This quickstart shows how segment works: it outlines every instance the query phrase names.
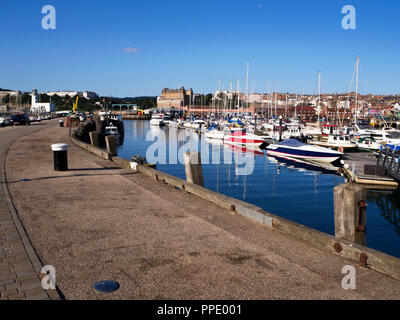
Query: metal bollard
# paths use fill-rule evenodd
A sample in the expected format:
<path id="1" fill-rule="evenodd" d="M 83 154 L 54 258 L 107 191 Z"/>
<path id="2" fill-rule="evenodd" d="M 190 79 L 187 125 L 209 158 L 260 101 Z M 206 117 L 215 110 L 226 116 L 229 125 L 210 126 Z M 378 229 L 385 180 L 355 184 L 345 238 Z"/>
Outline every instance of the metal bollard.
<path id="1" fill-rule="evenodd" d="M 66 144 L 58 143 L 60 144 L 55 144 L 51 145 L 52 151 L 53 151 L 54 165 L 54 170 L 57 171 L 68 171 L 68 160 L 67 153 L 69 146 L 70 145 Z"/>

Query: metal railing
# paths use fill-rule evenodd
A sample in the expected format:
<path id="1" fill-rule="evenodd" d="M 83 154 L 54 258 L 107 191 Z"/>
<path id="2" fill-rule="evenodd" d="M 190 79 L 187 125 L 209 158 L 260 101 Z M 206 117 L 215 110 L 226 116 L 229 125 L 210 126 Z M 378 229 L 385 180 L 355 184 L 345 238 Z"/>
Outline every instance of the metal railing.
<path id="1" fill-rule="evenodd" d="M 387 170 L 387 174 L 393 178 L 397 180 L 400 180 L 400 153 L 394 153 L 388 150 L 381 150 L 378 158 L 377 165 L 385 167 Z"/>

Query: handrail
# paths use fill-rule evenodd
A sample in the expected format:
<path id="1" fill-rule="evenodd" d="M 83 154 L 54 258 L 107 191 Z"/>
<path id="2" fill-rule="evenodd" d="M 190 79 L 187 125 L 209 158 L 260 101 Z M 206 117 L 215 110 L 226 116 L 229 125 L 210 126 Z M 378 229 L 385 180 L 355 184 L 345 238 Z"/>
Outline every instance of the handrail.
<path id="1" fill-rule="evenodd" d="M 400 153 L 395 153 L 388 150 L 386 150 L 382 149 L 380 152 L 377 163 L 378 166 L 382 166 L 386 168 L 387 170 L 388 175 L 397 180 L 400 180 Z"/>

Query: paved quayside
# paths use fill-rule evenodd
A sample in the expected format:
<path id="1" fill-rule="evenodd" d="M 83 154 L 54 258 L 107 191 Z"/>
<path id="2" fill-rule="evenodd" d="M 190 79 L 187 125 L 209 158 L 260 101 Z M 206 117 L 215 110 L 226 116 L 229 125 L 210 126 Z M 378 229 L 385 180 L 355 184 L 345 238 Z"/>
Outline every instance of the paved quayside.
<path id="1" fill-rule="evenodd" d="M 4 160 L 9 144 L 16 139 L 24 135 L 32 133 L 46 126 L 45 122 L 25 127 L 8 127 L 0 129 L 0 170 L 2 185 L 0 192 L 0 300 L 30 299 L 57 299 L 59 295 L 55 292 L 48 293 L 42 288 L 39 274 L 42 268 L 42 264 L 38 258 L 13 207 L 9 197 L 7 187 L 4 183 Z"/>
<path id="2" fill-rule="evenodd" d="M 72 145 L 68 153 L 70 172 L 54 172 L 52 153 L 50 147 L 51 143 L 68 142 L 68 129 L 51 126 L 18 140 L 11 146 L 7 159 L 7 174 L 8 186 L 17 210 L 32 243 L 43 263 L 55 267 L 57 284 L 66 299 L 400 299 L 400 281 L 375 271 L 357 266 L 357 290 L 344 290 L 341 285 L 344 276 L 341 272 L 343 267 L 351 263 L 339 256 L 331 254 L 277 231 L 272 230 L 190 194 L 153 180 L 141 174 L 136 174 L 117 168 L 113 162 L 105 161 Z M 93 283 L 102 280 L 114 280 L 120 283 L 120 290 L 108 295 L 97 294 L 92 288 Z"/>

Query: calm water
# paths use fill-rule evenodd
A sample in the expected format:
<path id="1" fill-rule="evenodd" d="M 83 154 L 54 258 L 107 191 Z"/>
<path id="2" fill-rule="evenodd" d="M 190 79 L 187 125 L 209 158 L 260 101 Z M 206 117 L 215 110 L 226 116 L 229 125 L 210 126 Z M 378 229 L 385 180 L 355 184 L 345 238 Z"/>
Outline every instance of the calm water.
<path id="1" fill-rule="evenodd" d="M 185 179 L 184 167 L 179 160 L 184 152 L 190 151 L 185 149 L 190 147 L 188 138 L 182 135 L 186 134 L 199 141 L 192 144 L 192 150 L 201 151 L 202 158 L 205 187 L 232 197 L 252 203 L 274 214 L 330 234 L 334 234 L 333 188 L 344 182 L 343 178 L 331 172 L 315 168 L 303 167 L 281 159 L 268 157 L 264 151 L 256 150 L 250 150 L 219 143 L 211 143 L 189 131 L 164 128 L 151 128 L 148 121 L 125 121 L 125 144 L 118 149 L 119 156 L 128 159 L 135 155 L 146 156 L 147 152 L 151 149 L 151 156 L 169 164 L 156 164 L 159 170 L 180 178 Z M 367 246 L 395 256 L 400 257 L 400 193 L 396 191 L 368 191 L 367 226 Z M 248 175 L 239 175 L 249 168 L 254 163 L 252 173 Z M 165 144 L 156 139 L 165 137 Z M 247 160 L 247 167 L 244 166 L 244 160 Z M 156 150 L 158 141 L 160 148 Z M 220 164 L 214 164 L 218 159 Z"/>

